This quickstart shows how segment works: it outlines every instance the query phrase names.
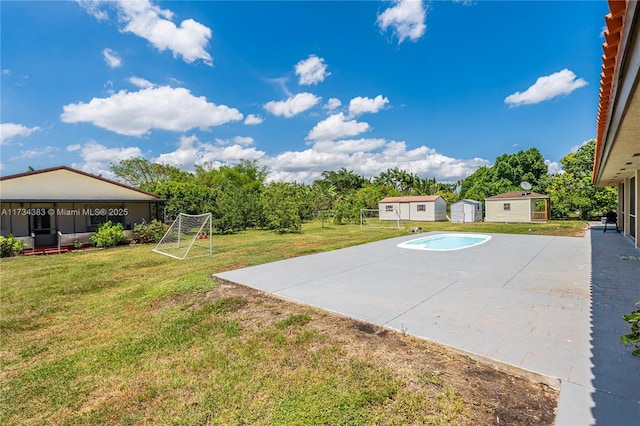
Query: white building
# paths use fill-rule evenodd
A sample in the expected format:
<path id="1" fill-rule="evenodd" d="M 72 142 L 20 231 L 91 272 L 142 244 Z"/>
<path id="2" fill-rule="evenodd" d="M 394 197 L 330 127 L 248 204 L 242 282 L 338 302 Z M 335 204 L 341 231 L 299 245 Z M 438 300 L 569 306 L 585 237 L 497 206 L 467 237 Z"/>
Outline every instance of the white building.
<path id="1" fill-rule="evenodd" d="M 547 222 L 550 217 L 550 198 L 546 195 L 530 192 L 516 191 L 496 195 L 485 199 L 485 221 L 490 222 L 513 222 L 518 223 Z"/>
<path id="2" fill-rule="evenodd" d="M 467 199 L 463 199 L 451 205 L 451 222 L 456 223 L 481 222 L 483 219 L 482 203 L 478 201 Z"/>
<path id="3" fill-rule="evenodd" d="M 433 196 L 413 196 L 387 197 L 379 202 L 379 220 L 385 220 L 421 221 L 446 221 L 446 202 L 441 196 L 435 195 Z"/>

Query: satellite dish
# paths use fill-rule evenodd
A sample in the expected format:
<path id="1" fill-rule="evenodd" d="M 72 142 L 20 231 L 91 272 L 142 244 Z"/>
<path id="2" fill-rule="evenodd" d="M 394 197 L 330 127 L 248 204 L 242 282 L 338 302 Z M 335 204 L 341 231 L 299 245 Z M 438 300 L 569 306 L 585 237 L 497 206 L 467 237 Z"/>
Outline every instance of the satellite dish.
<path id="1" fill-rule="evenodd" d="M 532 187 L 532 186 L 529 182 L 525 181 L 524 181 L 519 185 L 525 190 L 525 194 L 526 196 L 526 191 L 530 190 Z"/>

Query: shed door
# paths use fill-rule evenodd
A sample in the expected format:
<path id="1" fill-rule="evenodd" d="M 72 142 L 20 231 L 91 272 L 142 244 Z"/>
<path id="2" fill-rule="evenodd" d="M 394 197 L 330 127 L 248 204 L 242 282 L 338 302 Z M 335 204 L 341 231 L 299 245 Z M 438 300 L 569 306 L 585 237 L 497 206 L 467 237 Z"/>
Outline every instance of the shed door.
<path id="1" fill-rule="evenodd" d="M 464 213 L 463 222 L 474 222 L 475 220 L 475 206 L 472 204 L 464 204 Z"/>

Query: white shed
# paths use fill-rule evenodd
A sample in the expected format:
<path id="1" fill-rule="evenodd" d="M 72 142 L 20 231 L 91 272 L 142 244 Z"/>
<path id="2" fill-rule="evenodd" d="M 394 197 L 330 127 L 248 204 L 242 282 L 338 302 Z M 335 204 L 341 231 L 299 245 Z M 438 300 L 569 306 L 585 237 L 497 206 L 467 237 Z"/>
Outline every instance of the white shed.
<path id="1" fill-rule="evenodd" d="M 483 221 L 482 203 L 478 201 L 467 199 L 463 199 L 451 205 L 451 222 L 457 223 L 478 222 Z"/>
<path id="2" fill-rule="evenodd" d="M 446 202 L 441 196 L 435 195 L 433 196 L 413 196 L 387 197 L 379 202 L 379 220 L 385 220 L 424 221 L 446 221 Z"/>
<path id="3" fill-rule="evenodd" d="M 485 203 L 486 214 L 485 221 L 490 222 L 514 222 L 518 223 L 545 222 L 549 221 L 550 217 L 550 199 L 547 195 L 530 192 L 516 191 L 518 192 L 509 192 L 486 198 Z"/>

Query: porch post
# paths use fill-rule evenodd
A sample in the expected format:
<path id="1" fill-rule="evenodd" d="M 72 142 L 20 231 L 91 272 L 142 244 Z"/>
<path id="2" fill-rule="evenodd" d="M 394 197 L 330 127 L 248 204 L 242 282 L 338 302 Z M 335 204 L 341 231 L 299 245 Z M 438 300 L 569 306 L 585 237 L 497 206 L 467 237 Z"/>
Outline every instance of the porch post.
<path id="1" fill-rule="evenodd" d="M 549 221 L 550 221 L 551 216 L 550 213 L 550 198 L 546 198 L 548 199 L 545 199 L 546 220 Z"/>

